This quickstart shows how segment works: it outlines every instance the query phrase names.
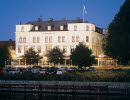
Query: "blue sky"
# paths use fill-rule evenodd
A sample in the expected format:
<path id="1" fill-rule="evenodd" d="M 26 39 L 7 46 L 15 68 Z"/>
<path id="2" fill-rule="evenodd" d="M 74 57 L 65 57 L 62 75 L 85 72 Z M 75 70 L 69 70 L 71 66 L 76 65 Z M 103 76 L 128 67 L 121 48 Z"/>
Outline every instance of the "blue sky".
<path id="1" fill-rule="evenodd" d="M 111 22 L 115 15 L 119 10 L 121 5 L 123 4 L 125 0 L 0 0 L 0 41 L 5 40 L 11 39 L 15 40 L 15 25 L 20 23 L 24 24 L 29 21 L 34 21 L 41 16 L 43 20 L 49 20 L 47 19 L 52 18 L 55 20 L 60 20 L 63 18 L 70 20 L 76 19 L 76 17 L 78 17 L 82 18 L 82 4 L 84 4 L 86 6 L 87 14 L 85 18 L 86 21 L 96 24 L 97 26 L 103 28 L 107 28 L 109 23 Z"/>

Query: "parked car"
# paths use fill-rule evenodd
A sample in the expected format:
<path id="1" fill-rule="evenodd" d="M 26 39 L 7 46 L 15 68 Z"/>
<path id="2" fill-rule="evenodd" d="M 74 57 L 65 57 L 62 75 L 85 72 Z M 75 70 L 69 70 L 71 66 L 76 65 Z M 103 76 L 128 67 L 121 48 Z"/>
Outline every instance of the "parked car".
<path id="1" fill-rule="evenodd" d="M 49 74 L 54 73 L 56 73 L 57 68 L 55 67 L 50 67 L 48 71 Z"/>
<path id="2" fill-rule="evenodd" d="M 32 74 L 32 71 L 30 70 L 24 70 L 20 73 L 25 74 Z"/>
<path id="3" fill-rule="evenodd" d="M 49 69 L 49 67 L 43 67 L 40 71 L 39 69 L 39 73 L 43 74 L 47 74 L 47 73 Z"/>
<path id="4" fill-rule="evenodd" d="M 39 69 L 39 70 L 43 67 L 39 66 L 34 66 L 30 69 Z"/>
<path id="5" fill-rule="evenodd" d="M 31 69 L 31 72 L 34 74 L 39 73 L 39 69 Z"/>
<path id="6" fill-rule="evenodd" d="M 64 67 L 60 68 L 59 68 L 56 73 L 57 74 L 59 75 L 64 73 L 65 71 L 66 73 L 66 68 L 62 68 Z"/>
<path id="7" fill-rule="evenodd" d="M 12 69 L 13 70 L 9 71 L 9 74 L 15 74 L 20 73 L 20 70 Z"/>
<path id="8" fill-rule="evenodd" d="M 75 67 L 71 67 L 67 70 L 68 72 L 72 71 L 76 71 L 78 69 Z"/>
<path id="9" fill-rule="evenodd" d="M 31 68 L 31 72 L 35 74 L 40 72 L 38 71 L 43 67 L 39 66 L 34 66 Z"/>
<path id="10" fill-rule="evenodd" d="M 95 67 L 90 67 L 86 70 L 89 71 L 95 71 Z"/>

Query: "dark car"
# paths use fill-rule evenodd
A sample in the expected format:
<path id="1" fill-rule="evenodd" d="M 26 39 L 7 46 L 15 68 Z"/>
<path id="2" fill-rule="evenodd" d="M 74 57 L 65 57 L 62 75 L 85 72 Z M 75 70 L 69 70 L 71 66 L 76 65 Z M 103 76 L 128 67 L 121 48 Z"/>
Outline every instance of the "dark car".
<path id="1" fill-rule="evenodd" d="M 89 71 L 95 71 L 95 67 L 90 67 L 86 70 Z"/>
<path id="2" fill-rule="evenodd" d="M 49 74 L 54 73 L 56 73 L 57 69 L 56 67 L 50 67 L 48 71 Z"/>
<path id="3" fill-rule="evenodd" d="M 67 71 L 69 72 L 76 71 L 78 69 L 75 67 L 70 67 Z"/>
<path id="4" fill-rule="evenodd" d="M 49 67 L 44 67 L 38 71 L 40 72 L 38 73 L 43 74 L 47 74 L 47 73 L 49 69 Z"/>

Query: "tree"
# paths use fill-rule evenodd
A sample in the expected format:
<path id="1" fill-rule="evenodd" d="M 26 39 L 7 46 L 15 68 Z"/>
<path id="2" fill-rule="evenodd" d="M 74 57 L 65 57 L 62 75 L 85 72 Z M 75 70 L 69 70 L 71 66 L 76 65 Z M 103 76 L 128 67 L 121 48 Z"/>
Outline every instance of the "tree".
<path id="1" fill-rule="evenodd" d="M 54 67 L 56 63 L 57 65 L 59 62 L 63 62 L 64 56 L 64 51 L 60 50 L 58 47 L 54 47 L 53 49 L 49 51 L 46 55 L 48 58 L 48 60 L 49 62 L 54 64 Z"/>
<path id="2" fill-rule="evenodd" d="M 116 59 L 120 62 L 122 62 L 122 64 L 128 64 L 130 61 L 130 0 L 126 0 L 120 9 L 120 11 L 115 15 L 114 19 L 110 24 L 108 28 L 108 34 L 106 38 L 106 42 L 103 46 L 104 51 L 107 56 L 108 54 L 108 56 Z"/>
<path id="3" fill-rule="evenodd" d="M 0 66 L 4 66 L 3 67 L 5 66 L 5 62 L 8 60 L 11 60 L 12 59 L 11 52 L 12 48 L 9 44 L 5 43 L 1 43 L 0 46 Z"/>
<path id="4" fill-rule="evenodd" d="M 79 66 L 77 67 L 82 69 L 83 65 L 85 67 L 89 66 L 88 67 L 92 66 L 93 62 L 94 64 L 95 59 L 93 58 L 95 58 L 92 54 L 92 50 L 91 50 L 87 47 L 85 47 L 87 46 L 82 43 L 79 43 L 79 45 L 77 45 L 75 49 L 70 56 L 71 61 L 72 59 L 72 64 L 77 66 Z"/>
<path id="5" fill-rule="evenodd" d="M 23 57 L 23 59 L 26 59 L 27 64 L 31 64 L 30 65 L 35 63 L 39 63 L 37 62 L 43 57 L 39 57 L 41 56 L 31 48 L 27 51 L 27 52 Z"/>

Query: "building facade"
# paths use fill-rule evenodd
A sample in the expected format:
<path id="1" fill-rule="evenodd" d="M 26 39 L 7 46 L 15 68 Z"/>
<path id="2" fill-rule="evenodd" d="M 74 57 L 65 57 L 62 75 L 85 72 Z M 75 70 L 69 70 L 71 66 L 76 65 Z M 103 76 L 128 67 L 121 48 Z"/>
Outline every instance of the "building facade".
<path id="1" fill-rule="evenodd" d="M 104 29 L 96 27 L 96 25 L 91 23 L 81 21 L 83 20 L 79 18 L 78 18 L 75 20 L 67 20 L 64 18 L 60 21 L 55 21 L 52 19 L 51 19 L 47 21 L 43 21 L 43 20 L 39 18 L 38 20 L 33 22 L 29 22 L 25 24 L 20 25 L 16 25 L 16 52 L 17 58 L 18 58 L 25 54 L 29 48 L 32 48 L 42 56 L 43 56 L 43 59 L 46 59 L 45 54 L 54 47 L 56 46 L 65 51 L 65 55 L 68 56 L 70 55 L 72 51 L 76 48 L 76 45 L 78 45 L 80 41 L 81 42 L 85 43 L 87 47 L 88 47 L 93 50 L 93 55 L 97 56 L 98 57 L 99 55 L 103 55 L 102 46 L 102 41 L 107 31 Z"/>

